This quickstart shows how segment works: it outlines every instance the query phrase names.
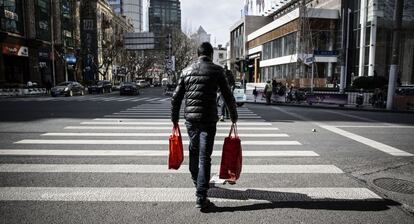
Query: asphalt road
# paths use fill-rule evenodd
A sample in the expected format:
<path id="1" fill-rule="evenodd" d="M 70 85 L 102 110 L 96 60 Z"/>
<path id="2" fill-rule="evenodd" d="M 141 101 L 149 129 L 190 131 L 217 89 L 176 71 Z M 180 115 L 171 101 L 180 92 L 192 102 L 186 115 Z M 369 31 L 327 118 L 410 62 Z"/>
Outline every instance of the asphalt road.
<path id="1" fill-rule="evenodd" d="M 116 93 L 111 94 L 53 98 L 49 97 L 0 98 L 0 223 L 250 223 L 414 223 L 414 149 L 413 144 L 414 114 L 354 111 L 250 104 L 239 107 L 240 119 L 238 127 L 243 149 L 243 172 L 236 185 L 231 186 L 218 183 L 210 191 L 210 197 L 215 206 L 201 212 L 195 208 L 194 190 L 188 169 L 188 156 L 178 171 L 167 171 L 168 137 L 172 129 L 169 119 L 170 100 L 163 95 L 161 89 L 143 89 L 141 96 L 120 96 Z M 228 134 L 230 121 L 219 122 L 213 159 L 213 174 L 217 171 L 224 137 Z M 182 124 L 184 146 L 187 146 L 186 130 Z"/>

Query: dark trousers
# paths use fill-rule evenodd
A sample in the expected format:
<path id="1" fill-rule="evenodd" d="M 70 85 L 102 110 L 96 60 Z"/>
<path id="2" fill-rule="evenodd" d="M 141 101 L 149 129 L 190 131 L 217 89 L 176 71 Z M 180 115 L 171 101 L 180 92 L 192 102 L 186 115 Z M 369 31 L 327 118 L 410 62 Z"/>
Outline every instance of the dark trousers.
<path id="1" fill-rule="evenodd" d="M 220 106 L 221 112 L 221 116 L 226 117 L 228 120 L 229 118 L 229 112 L 227 108 L 227 104 L 226 104 L 224 99 L 221 95 L 221 100 L 222 102 Z"/>
<path id="2" fill-rule="evenodd" d="M 189 149 L 189 168 L 192 178 L 193 182 L 196 187 L 196 197 L 207 197 L 207 192 L 209 188 L 209 183 L 211 172 L 211 156 L 213 149 L 216 132 L 216 123 L 209 124 L 205 124 L 185 122 L 190 140 Z"/>
<path id="3" fill-rule="evenodd" d="M 266 92 L 266 104 L 270 105 L 271 103 L 272 92 Z"/>

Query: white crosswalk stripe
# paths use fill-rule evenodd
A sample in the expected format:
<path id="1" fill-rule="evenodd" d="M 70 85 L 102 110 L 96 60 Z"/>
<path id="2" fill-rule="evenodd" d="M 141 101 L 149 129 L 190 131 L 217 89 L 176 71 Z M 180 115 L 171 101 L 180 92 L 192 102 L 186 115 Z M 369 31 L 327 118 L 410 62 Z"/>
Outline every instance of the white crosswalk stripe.
<path id="1" fill-rule="evenodd" d="M 0 190 L 0 201 L 84 201 L 101 202 L 105 201 L 132 202 L 194 202 L 194 188 L 98 188 L 74 187 L 70 188 L 46 187 L 2 187 Z M 209 196 L 213 202 L 222 202 L 235 200 L 243 202 L 247 200 L 251 202 L 256 201 L 272 202 L 291 201 L 356 200 L 383 200 L 380 196 L 365 188 L 266 188 L 244 189 L 228 189 L 214 188 L 209 191 Z"/>
<path id="2" fill-rule="evenodd" d="M 3 176 L 12 175 L 24 179 L 26 174 L 33 176 L 45 174 L 50 178 L 59 179 L 66 175 L 74 176 L 89 175 L 93 178 L 102 178 L 102 175 L 126 175 L 131 176 L 144 174 L 154 182 L 166 177 L 172 186 L 130 187 L 121 187 L 117 185 L 93 187 L 75 184 L 70 186 L 49 187 L 32 185 L 28 186 L 13 185 L 0 187 L 0 201 L 5 202 L 11 201 L 100 202 L 194 202 L 194 189 L 184 185 L 177 187 L 175 179 L 188 180 L 189 185 L 188 150 L 184 150 L 185 161 L 179 170 L 168 170 L 166 159 L 168 155 L 168 138 L 172 130 L 169 98 L 153 97 L 127 98 L 98 96 L 93 100 L 134 102 L 145 101 L 149 103 L 125 109 L 116 113 L 65 127 L 61 132 L 49 132 L 40 134 L 38 138 L 32 137 L 15 141 L 14 145 L 21 148 L 0 148 L 0 155 L 4 158 L 37 158 L 30 163 L 12 162 L 0 164 L 0 172 Z M 222 186 L 209 189 L 209 197 L 214 202 L 232 202 L 241 203 L 280 202 L 291 201 L 295 202 L 346 201 L 380 201 L 385 200 L 367 188 L 360 187 L 360 183 L 350 184 L 343 186 L 333 185 L 325 186 L 312 179 L 316 176 L 329 177 L 325 184 L 338 178 L 348 178 L 342 169 L 332 164 L 327 164 L 316 148 L 310 151 L 307 145 L 295 140 L 289 133 L 283 133 L 283 126 L 278 126 L 271 122 L 267 122 L 261 117 L 246 107 L 238 108 L 239 113 L 238 132 L 242 142 L 243 166 L 240 188 L 226 187 Z M 222 153 L 223 138 L 228 136 L 231 122 L 217 122 L 216 146 L 213 154 L 212 176 L 220 169 L 219 163 Z M 280 183 L 274 182 L 271 177 L 283 176 L 289 179 L 289 187 L 279 187 Z M 187 147 L 189 142 L 184 121 L 182 118 L 179 123 L 183 134 L 183 144 Z M 260 186 L 264 179 L 275 185 L 268 188 Z M 305 178 L 305 186 L 295 184 L 299 178 Z M 55 163 L 53 158 L 63 158 L 65 163 Z M 84 162 L 85 157 L 95 162 Z M 155 104 L 150 102 L 162 102 Z"/>
<path id="3" fill-rule="evenodd" d="M 56 150 L 48 149 L 50 150 L 35 149 L 31 150 L 23 149 L 0 149 L 0 155 L 7 156 L 49 156 L 137 156 L 144 157 L 163 156 L 161 157 L 168 156 L 168 150 L 163 151 L 159 150 Z M 312 151 L 280 151 L 282 150 L 274 151 L 261 151 L 243 150 L 243 157 L 316 157 L 320 155 Z M 212 156 L 216 157 L 220 157 L 222 152 L 218 150 L 214 150 Z M 183 155 L 188 156 L 188 151 L 185 151 Z"/>
<path id="4" fill-rule="evenodd" d="M 13 102 L 58 102 L 60 101 L 69 102 L 73 101 L 80 102 L 94 101 L 99 102 L 137 102 L 141 101 L 150 102 L 165 102 L 170 100 L 170 98 L 166 97 L 150 97 L 132 96 L 128 97 L 112 96 L 76 96 L 72 97 L 41 97 L 19 98 L 1 98 L 0 101 Z"/>
<path id="5" fill-rule="evenodd" d="M 65 173 L 63 172 L 88 173 L 188 173 L 189 166 L 184 165 L 178 170 L 169 170 L 166 165 L 148 165 L 104 164 L 29 164 L 0 164 L 0 172 L 11 172 L 15 173 L 19 172 L 48 173 Z M 343 171 L 336 167 L 331 165 L 244 165 L 244 173 L 247 174 L 258 173 L 256 174 L 264 173 L 273 174 L 282 173 L 343 173 Z M 213 172 L 219 171 L 219 166 L 213 165 L 211 168 Z"/>
<path id="6" fill-rule="evenodd" d="M 65 132 L 63 133 L 46 133 L 41 135 L 44 136 L 51 136 L 72 137 L 76 136 L 79 137 L 168 137 L 172 134 L 170 132 L 160 133 L 162 132 L 150 133 L 132 133 L 128 132 L 118 133 L 84 133 L 73 133 Z M 278 138 L 289 137 L 289 135 L 285 134 L 265 134 L 267 133 L 259 134 L 239 133 L 238 135 L 241 137 L 270 138 Z M 227 137 L 229 133 L 216 133 L 216 137 Z M 182 137 L 188 137 L 187 133 L 182 133 Z"/>
<path id="7" fill-rule="evenodd" d="M 83 140 L 78 139 L 52 140 L 30 139 L 26 139 L 19 141 L 15 142 L 15 144 L 53 144 L 76 145 L 167 145 L 170 143 L 164 139 L 165 140 L 97 140 L 81 139 Z M 272 145 L 302 145 L 297 141 L 243 141 L 243 145 L 269 146 Z M 222 145 L 224 141 L 217 141 L 213 144 L 218 145 Z M 189 141 L 182 141 L 184 145 L 189 145 Z"/>

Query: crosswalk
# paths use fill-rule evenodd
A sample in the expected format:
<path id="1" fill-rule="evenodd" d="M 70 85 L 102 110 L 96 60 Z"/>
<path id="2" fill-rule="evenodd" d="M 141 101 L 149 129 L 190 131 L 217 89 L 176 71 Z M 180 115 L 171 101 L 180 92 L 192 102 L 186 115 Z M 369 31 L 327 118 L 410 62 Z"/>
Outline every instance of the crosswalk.
<path id="1" fill-rule="evenodd" d="M 97 96 L 89 95 L 84 96 L 64 97 L 51 97 L 47 96 L 35 97 L 13 98 L 0 98 L 0 102 L 147 102 L 165 102 L 171 99 L 168 97 L 155 97 L 133 96 L 129 96 L 101 95 Z"/>
<path id="2" fill-rule="evenodd" d="M 35 138 L 29 138 L 14 141 L 14 149 L 0 149 L 0 156 L 13 158 L 21 156 L 43 158 L 30 163 L 14 163 L 0 164 L 0 172 L 3 176 L 8 174 L 19 175 L 28 174 L 32 175 L 55 174 L 48 178 L 57 178 L 56 183 L 67 174 L 71 174 L 76 182 L 76 175 L 117 175 L 128 174 L 128 178 L 137 175 L 144 175 L 140 182 L 120 186 L 115 183 L 108 186 L 91 186 L 87 184 L 70 184 L 70 186 L 36 186 L 27 179 L 28 186 L 20 185 L 4 186 L 0 187 L 0 201 L 41 201 L 66 202 L 70 201 L 85 202 L 162 202 L 170 203 L 185 202 L 194 202 L 194 189 L 191 185 L 188 168 L 188 153 L 185 149 L 185 162 L 179 170 L 168 170 L 166 165 L 168 138 L 172 129 L 169 117 L 169 102 L 154 103 L 157 99 L 144 104 L 88 121 L 81 121 L 78 125 L 66 126 L 59 132 L 50 132 L 41 134 Z M 215 187 L 208 192 L 211 200 L 216 203 L 232 203 L 241 204 L 254 202 L 317 201 L 383 201 L 381 197 L 372 191 L 351 180 L 343 181 L 349 177 L 340 168 L 321 159 L 321 155 L 287 133 L 283 133 L 283 128 L 274 123 L 265 121 L 262 117 L 245 107 L 239 107 L 238 129 L 243 148 L 243 169 L 241 178 L 235 186 L 219 185 L 217 181 Z M 228 135 L 231 121 L 218 122 L 212 170 L 213 175 L 218 172 L 223 140 Z M 189 142 L 182 116 L 180 122 L 185 146 Z M 98 158 L 93 162 L 76 162 L 78 158 Z M 275 182 L 279 175 L 288 175 L 285 183 Z M 55 163 L 55 158 L 62 158 L 64 162 Z M 169 181 L 169 185 L 160 184 Z M 296 183 L 300 178 L 305 180 Z M 149 187 L 150 183 L 156 183 Z"/>

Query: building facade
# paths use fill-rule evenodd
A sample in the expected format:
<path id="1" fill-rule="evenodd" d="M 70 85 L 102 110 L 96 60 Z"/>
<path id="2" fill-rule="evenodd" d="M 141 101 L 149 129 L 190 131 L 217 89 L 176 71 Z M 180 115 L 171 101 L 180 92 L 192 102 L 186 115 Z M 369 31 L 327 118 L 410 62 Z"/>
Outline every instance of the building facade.
<path id="1" fill-rule="evenodd" d="M 219 65 L 224 68 L 226 65 L 227 67 L 227 49 L 221 45 L 217 45 L 219 46 L 213 48 L 214 50 L 213 59 L 213 63 Z"/>
<path id="2" fill-rule="evenodd" d="M 82 1 L 81 6 L 81 51 L 83 78 L 87 81 L 100 80 L 104 79 L 108 80 L 112 80 L 113 76 L 114 66 L 122 60 L 120 56 L 123 52 L 123 34 L 134 31 L 133 25 L 123 16 L 119 16 L 115 14 L 109 4 L 104 0 L 91 0 L 89 1 Z"/>
<path id="3" fill-rule="evenodd" d="M 271 18 L 260 16 L 244 16 L 241 20 L 237 21 L 230 29 L 230 37 L 228 61 L 230 65 L 229 69 L 235 74 L 235 78 L 239 80 L 246 80 L 250 82 L 254 82 L 253 70 L 248 71 L 246 68 L 249 61 L 246 61 L 248 49 L 247 46 L 247 36 L 253 32 L 258 28 L 263 26 L 271 22 Z"/>
<path id="4" fill-rule="evenodd" d="M 112 8 L 114 12 L 115 13 L 119 15 L 123 15 L 131 19 L 132 22 L 134 27 L 134 32 L 141 32 L 144 30 L 143 25 L 143 8 L 144 10 L 143 4 L 143 0 L 110 0 L 108 1 Z"/>
<path id="5" fill-rule="evenodd" d="M 340 12 L 340 1 L 336 0 L 326 0 L 310 1 L 300 0 L 298 1 L 292 0 L 273 10 L 268 11 L 268 17 L 273 18 L 271 22 L 251 33 L 247 38 L 247 56 L 249 70 L 248 68 L 246 72 L 250 77 L 249 81 L 260 82 L 265 82 L 268 80 L 274 80 L 298 87 L 325 87 L 331 82 L 335 82 L 339 77 L 340 72 L 338 64 L 338 36 Z"/>
<path id="6" fill-rule="evenodd" d="M 348 80 L 353 79 L 359 76 L 372 76 L 376 75 L 388 77 L 390 68 L 392 50 L 393 18 L 395 5 L 395 1 L 377 0 L 369 1 L 365 0 L 344 1 L 344 11 L 349 11 L 349 34 L 350 44 L 348 54 L 349 55 L 348 70 Z M 402 22 L 402 30 L 401 39 L 399 47 L 399 82 L 403 85 L 414 85 L 414 17 L 414 2 L 405 0 Z"/>
<path id="7" fill-rule="evenodd" d="M 76 25 L 76 0 L 61 0 L 57 1 L 43 0 L 0 0 L 0 8 L 5 11 L 0 16 L 1 18 L 0 39 L 2 54 L 0 54 L 0 82 L 2 85 L 23 86 L 29 81 L 35 82 L 40 86 L 44 85 L 48 82 L 54 83 L 68 79 L 74 79 L 74 73 L 69 77 L 71 68 L 75 68 L 71 64 L 67 62 L 68 55 L 74 55 L 79 42 L 79 36 L 75 29 Z"/>
<path id="8" fill-rule="evenodd" d="M 150 0 L 149 11 L 149 31 L 155 33 L 156 37 L 164 33 L 175 29 L 177 30 L 181 30 L 181 8 L 179 0 Z"/>

